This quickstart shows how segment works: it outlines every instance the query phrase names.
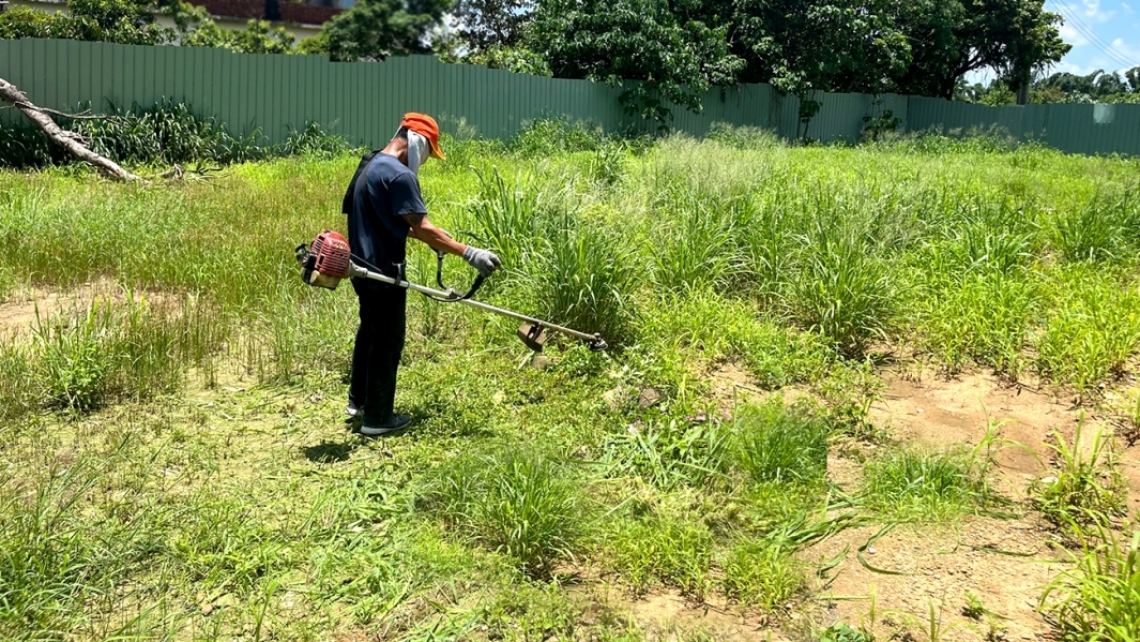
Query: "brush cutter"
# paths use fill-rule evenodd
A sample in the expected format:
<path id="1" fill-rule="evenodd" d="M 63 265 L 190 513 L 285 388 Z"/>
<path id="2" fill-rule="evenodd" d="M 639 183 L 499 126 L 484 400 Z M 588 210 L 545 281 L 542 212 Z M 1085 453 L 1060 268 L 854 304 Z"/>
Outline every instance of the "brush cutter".
<path id="1" fill-rule="evenodd" d="M 408 282 L 401 278 L 394 278 L 359 265 L 366 262 L 351 254 L 349 243 L 343 235 L 326 229 L 308 245 L 302 244 L 296 248 L 295 255 L 302 268 L 302 279 L 307 285 L 335 290 L 343 278 L 362 278 L 385 283 L 418 292 L 435 301 L 443 303 L 460 303 L 524 322 L 516 334 L 530 350 L 540 352 L 547 340 L 546 330 L 556 331 L 585 341 L 591 350 L 598 352 L 607 350 L 608 346 L 599 334 L 592 335 L 477 301 L 471 299 L 482 284 L 485 277 L 478 277 L 468 292 L 462 294 L 443 284 L 442 277 L 443 254 L 438 252 L 437 277 L 438 290 Z"/>

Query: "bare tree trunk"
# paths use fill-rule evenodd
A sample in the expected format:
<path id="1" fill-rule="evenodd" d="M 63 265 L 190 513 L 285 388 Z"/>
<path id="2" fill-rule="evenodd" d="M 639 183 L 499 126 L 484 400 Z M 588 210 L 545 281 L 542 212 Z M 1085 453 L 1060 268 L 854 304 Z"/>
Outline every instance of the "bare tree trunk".
<path id="1" fill-rule="evenodd" d="M 36 106 L 14 85 L 0 78 L 0 99 L 11 103 L 44 132 L 51 141 L 62 147 L 77 158 L 94 166 L 107 176 L 122 181 L 136 181 L 140 178 L 128 172 L 113 161 L 88 149 L 76 134 L 61 129 L 42 108 Z"/>

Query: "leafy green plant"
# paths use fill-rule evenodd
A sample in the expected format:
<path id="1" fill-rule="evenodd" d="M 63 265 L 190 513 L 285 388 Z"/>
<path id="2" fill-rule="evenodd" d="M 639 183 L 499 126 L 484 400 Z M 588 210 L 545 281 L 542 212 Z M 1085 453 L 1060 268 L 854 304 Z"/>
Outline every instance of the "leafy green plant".
<path id="1" fill-rule="evenodd" d="M 819 634 L 818 642 L 874 642 L 873 636 L 861 630 L 856 629 L 845 623 L 838 623 L 829 627 Z"/>
<path id="2" fill-rule="evenodd" d="M 1134 532 L 1124 538 L 1099 524 L 1093 533 L 1080 532 L 1080 549 L 1072 554 L 1073 568 L 1062 573 L 1053 580 L 1041 598 L 1041 605 L 1060 634 L 1060 639 L 1068 641 L 1087 640 L 1103 640 L 1107 642 L 1134 642 L 1140 638 L 1140 538 L 1140 532 Z"/>
<path id="3" fill-rule="evenodd" d="M 1127 487 L 1120 472 L 1113 437 L 1099 432 L 1094 435 L 1091 444 L 1083 444 L 1084 418 L 1077 425 L 1071 445 L 1059 434 L 1054 433 L 1052 443 L 1047 444 L 1053 453 L 1052 463 L 1057 469 L 1055 475 L 1034 481 L 1030 489 L 1035 504 L 1048 520 L 1058 526 L 1067 528 L 1074 524 L 1096 523 L 1100 520 L 1125 514 Z"/>

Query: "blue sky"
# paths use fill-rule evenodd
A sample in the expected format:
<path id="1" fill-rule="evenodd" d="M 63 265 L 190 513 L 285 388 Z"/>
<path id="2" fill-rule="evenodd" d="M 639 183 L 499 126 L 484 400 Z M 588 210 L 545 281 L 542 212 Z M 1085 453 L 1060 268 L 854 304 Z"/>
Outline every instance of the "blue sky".
<path id="1" fill-rule="evenodd" d="M 1099 69 L 1110 71 L 1120 71 L 1140 66 L 1140 0 L 1048 0 L 1045 5 L 1047 10 L 1065 15 L 1065 24 L 1061 29 L 1062 38 L 1074 48 L 1054 70 L 1085 75 Z"/>

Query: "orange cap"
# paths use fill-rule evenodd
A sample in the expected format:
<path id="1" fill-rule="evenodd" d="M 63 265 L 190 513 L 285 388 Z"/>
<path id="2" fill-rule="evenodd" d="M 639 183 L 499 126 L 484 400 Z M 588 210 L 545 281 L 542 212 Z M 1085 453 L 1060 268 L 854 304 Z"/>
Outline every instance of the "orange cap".
<path id="1" fill-rule="evenodd" d="M 405 114 L 400 126 L 405 127 L 427 138 L 431 146 L 430 156 L 442 160 L 446 159 L 439 145 L 439 129 L 435 120 L 430 116 L 423 114 L 412 112 Z"/>

